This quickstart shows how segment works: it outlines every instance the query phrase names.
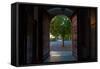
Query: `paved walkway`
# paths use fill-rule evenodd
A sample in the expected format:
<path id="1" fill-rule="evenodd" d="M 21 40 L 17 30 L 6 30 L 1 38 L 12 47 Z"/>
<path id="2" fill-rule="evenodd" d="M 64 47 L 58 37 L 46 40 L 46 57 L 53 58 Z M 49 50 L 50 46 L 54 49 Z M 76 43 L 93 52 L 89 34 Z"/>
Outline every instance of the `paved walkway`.
<path id="1" fill-rule="evenodd" d="M 57 46 L 57 47 L 62 45 L 62 40 L 58 40 L 56 41 L 50 41 L 50 46 Z M 70 40 L 68 41 L 64 41 L 64 45 L 67 46 L 72 46 L 72 41 Z"/>
<path id="2" fill-rule="evenodd" d="M 60 46 L 62 45 L 62 41 L 60 40 L 56 41 L 54 41 L 50 42 L 50 57 L 44 62 L 54 62 L 67 61 L 76 61 L 77 60 L 72 54 L 72 41 L 64 41 L 65 45 L 64 47 Z"/>
<path id="3" fill-rule="evenodd" d="M 78 59 L 73 56 L 71 51 L 51 51 L 50 53 L 50 57 L 44 62 L 56 62 L 67 61 L 65 62 L 70 61 L 76 61 Z"/>
<path id="4" fill-rule="evenodd" d="M 71 51 L 72 49 L 72 41 L 64 41 L 64 47 L 62 47 L 62 41 L 60 40 L 56 41 L 51 41 L 50 44 L 50 50 L 53 51 Z"/>

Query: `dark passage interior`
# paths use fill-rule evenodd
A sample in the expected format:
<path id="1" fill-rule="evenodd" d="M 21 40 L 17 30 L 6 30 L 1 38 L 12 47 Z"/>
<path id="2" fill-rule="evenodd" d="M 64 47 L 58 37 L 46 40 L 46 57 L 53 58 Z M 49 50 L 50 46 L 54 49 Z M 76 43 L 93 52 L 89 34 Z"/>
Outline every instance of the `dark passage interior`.
<path id="1" fill-rule="evenodd" d="M 69 6 L 60 6 L 50 5 L 52 6 L 46 5 L 42 5 L 24 4 L 13 4 L 12 10 L 13 14 L 12 19 L 18 20 L 17 23 L 12 20 L 12 56 L 12 64 L 15 65 L 23 65 L 34 64 L 53 63 L 72 62 L 82 62 L 93 61 L 97 61 L 97 49 L 96 45 L 97 39 L 96 37 L 97 33 L 96 26 L 97 20 L 97 12 L 96 8 L 87 7 Z M 62 39 L 60 35 L 58 36 L 57 36 L 56 40 L 52 38 L 55 38 L 56 37 L 52 35 L 50 31 L 50 24 L 52 20 L 55 16 L 59 16 L 59 15 L 68 17 L 71 22 L 71 30 L 70 28 L 71 34 L 68 36 L 66 33 L 66 39 L 64 39 L 64 48 L 62 45 Z M 14 16 L 18 16 L 15 19 Z M 66 22 L 67 18 L 66 17 L 66 20 L 64 19 Z M 66 30 L 68 30 L 67 28 Z M 16 48 L 17 46 L 17 50 Z M 16 9 L 13 9 L 14 8 Z M 63 22 L 62 23 L 63 25 Z"/>

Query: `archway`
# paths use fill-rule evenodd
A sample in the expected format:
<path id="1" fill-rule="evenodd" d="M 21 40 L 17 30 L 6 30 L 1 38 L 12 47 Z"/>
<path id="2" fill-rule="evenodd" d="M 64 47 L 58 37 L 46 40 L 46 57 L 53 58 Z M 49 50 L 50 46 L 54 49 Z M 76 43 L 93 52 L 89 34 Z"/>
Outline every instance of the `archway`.
<path id="1" fill-rule="evenodd" d="M 77 46 L 76 48 L 74 47 L 78 45 L 75 44 L 77 44 L 77 40 L 75 39 L 78 37 L 74 36 L 78 34 L 75 34 L 75 30 L 72 29 L 74 29 L 78 26 L 74 26 L 78 23 L 75 21 L 77 21 L 76 17 L 75 19 L 76 15 L 71 15 L 73 14 L 70 10 L 65 8 L 66 9 L 62 8 L 64 9 L 58 8 L 54 8 L 52 9 L 51 7 L 51 9 L 44 13 L 43 14 L 43 29 L 45 33 L 44 32 L 43 39 L 45 42 L 43 43 L 44 45 L 43 51 L 44 51 L 43 53 L 44 57 L 44 61 L 47 62 L 54 62 L 69 61 L 76 61 L 77 59 L 77 48 L 76 50 Z M 50 32 L 50 25 L 52 21 L 56 18 L 58 17 L 62 18 L 61 19 L 61 21 L 59 21 L 56 23 L 60 22 L 58 23 L 61 24 L 64 26 L 66 26 L 71 28 L 69 29 L 71 33 L 69 34 L 71 35 L 67 35 L 68 32 L 65 33 L 66 38 L 63 38 L 63 42 L 61 36 L 59 35 L 57 35 L 56 39 L 54 34 L 54 38 L 50 39 L 50 35 L 51 37 L 53 36 Z M 65 31 L 62 26 L 62 31 L 60 32 L 68 31 L 68 29 L 67 31 L 68 27 Z M 67 25 L 67 23 L 68 21 L 72 23 L 68 23 L 69 25 Z M 65 22 L 64 24 L 66 25 L 63 25 L 63 22 Z M 69 26 L 70 24 L 72 26 Z M 60 20 L 59 18 L 57 19 Z M 64 11 L 65 9 L 65 13 Z M 60 28 L 59 30 L 61 30 Z M 53 47 L 52 45 L 53 43 Z M 55 48 L 54 46 L 55 44 Z M 67 46 L 64 46 L 65 45 Z"/>
<path id="2" fill-rule="evenodd" d="M 72 54 L 72 24 L 70 18 L 64 15 L 57 15 L 53 17 L 50 22 L 50 28 L 49 32 L 50 40 L 49 47 L 50 45 L 50 57 L 48 58 L 49 60 L 47 61 L 51 62 L 55 62 L 66 61 L 73 61 L 77 60 Z"/>

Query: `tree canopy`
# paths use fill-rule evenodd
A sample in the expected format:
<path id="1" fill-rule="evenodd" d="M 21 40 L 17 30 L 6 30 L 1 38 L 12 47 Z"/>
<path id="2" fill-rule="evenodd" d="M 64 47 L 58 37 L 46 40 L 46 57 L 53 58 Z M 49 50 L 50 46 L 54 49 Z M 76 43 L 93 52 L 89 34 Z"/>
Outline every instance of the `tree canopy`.
<path id="1" fill-rule="evenodd" d="M 71 34 L 71 22 L 69 18 L 67 16 L 63 15 L 57 15 L 59 16 L 55 16 L 51 21 L 50 26 L 50 33 L 55 36 L 65 36 L 67 34 Z"/>
<path id="2" fill-rule="evenodd" d="M 58 37 L 59 35 L 62 39 L 64 44 L 64 37 L 67 35 L 71 35 L 71 21 L 67 16 L 63 15 L 58 15 L 56 16 L 51 20 L 50 27 L 50 32 L 53 36 Z"/>

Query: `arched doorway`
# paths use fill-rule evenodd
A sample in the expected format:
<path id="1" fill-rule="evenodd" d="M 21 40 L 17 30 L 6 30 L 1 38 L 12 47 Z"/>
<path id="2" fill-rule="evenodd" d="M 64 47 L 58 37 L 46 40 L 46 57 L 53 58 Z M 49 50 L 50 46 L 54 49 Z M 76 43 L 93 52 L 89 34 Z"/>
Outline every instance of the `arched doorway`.
<path id="1" fill-rule="evenodd" d="M 71 15 L 74 14 L 70 11 L 65 12 L 67 13 L 63 12 L 62 11 L 67 10 L 69 9 L 63 9 L 61 12 L 61 9 L 59 8 L 54 8 L 47 11 L 47 12 L 43 14 L 43 25 L 44 23 L 43 28 L 44 32 L 45 32 L 43 37 L 43 41 L 46 41 L 42 44 L 44 44 L 43 52 L 44 50 L 43 55 L 44 55 L 43 58 L 44 56 L 44 61 L 47 62 L 54 62 L 69 61 L 76 61 L 77 59 L 77 36 L 76 38 L 77 34 L 75 34 L 75 30 L 72 29 L 76 29 L 77 31 L 76 27 L 77 23 L 76 21 L 77 21 L 76 15 Z M 68 36 L 67 34 L 66 39 L 65 37 L 63 41 L 64 41 L 62 44 L 62 39 L 60 35 L 59 37 L 58 35 L 57 40 L 54 38 L 55 39 L 51 39 L 50 36 L 53 37 L 55 36 L 51 35 L 50 30 L 50 25 L 52 20 L 56 17 L 58 16 L 62 16 L 60 17 L 62 18 L 66 17 L 65 23 L 66 21 L 67 23 L 67 18 L 71 21 L 71 26 L 70 31 L 71 29 L 71 34 Z M 62 46 L 61 48 L 61 44 L 67 45 L 63 47 Z M 58 12 L 54 12 L 56 11 L 58 10 Z M 53 46 L 51 45 L 55 45 L 55 47 Z M 54 42 L 55 40 L 57 41 L 55 42 Z M 68 14 L 69 13 L 71 14 Z M 65 25 L 66 27 L 66 24 Z"/>
<path id="2" fill-rule="evenodd" d="M 74 61 L 78 59 L 74 57 L 72 53 L 72 23 L 69 17 L 68 17 L 64 15 L 57 15 L 53 17 L 50 22 L 49 33 L 50 39 L 49 37 L 50 41 L 49 43 L 50 49 L 50 56 L 47 60 L 49 61 L 47 62 L 54 62 L 69 61 Z"/>

